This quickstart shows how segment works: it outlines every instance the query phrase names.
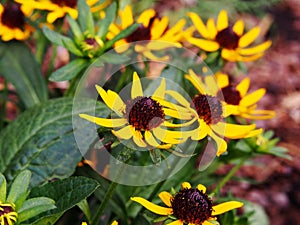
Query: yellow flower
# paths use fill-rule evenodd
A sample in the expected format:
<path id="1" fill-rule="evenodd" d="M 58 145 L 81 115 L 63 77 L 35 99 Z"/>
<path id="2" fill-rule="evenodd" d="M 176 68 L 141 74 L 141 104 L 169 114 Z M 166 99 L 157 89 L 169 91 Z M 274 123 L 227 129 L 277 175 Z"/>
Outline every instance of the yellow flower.
<path id="1" fill-rule="evenodd" d="M 118 222 L 117 221 L 113 221 L 111 225 L 118 225 Z M 80 225 L 88 225 L 87 222 L 82 222 L 82 224 Z"/>
<path id="2" fill-rule="evenodd" d="M 0 35 L 2 40 L 5 41 L 9 41 L 13 39 L 20 40 L 24 40 L 30 37 L 31 32 L 35 29 L 25 22 L 25 16 L 29 16 L 28 15 L 19 4 L 9 3 L 2 5 L 0 2 Z"/>
<path id="3" fill-rule="evenodd" d="M 31 12 L 35 9 L 40 10 L 45 10 L 50 12 L 47 15 L 47 21 L 48 23 L 52 23 L 59 18 L 61 18 L 68 14 L 74 19 L 78 18 L 77 0 L 15 0 L 15 2 L 22 4 L 22 6 L 27 12 Z M 98 0 L 87 0 L 87 3 L 90 7 L 98 2 Z"/>
<path id="4" fill-rule="evenodd" d="M 256 109 L 258 101 L 263 97 L 266 91 L 263 87 L 251 93 L 247 93 L 250 85 L 250 80 L 248 77 L 242 80 L 239 84 L 235 85 L 230 84 L 228 75 L 220 73 L 217 73 L 216 76 L 219 88 L 221 88 L 221 90 L 214 94 L 219 96 L 228 105 L 230 105 L 232 114 L 238 116 L 248 119 L 255 119 L 253 120 L 262 119 L 270 119 L 275 116 L 275 112 L 271 110 L 260 110 Z M 210 80 L 206 81 L 206 85 L 210 86 L 209 81 Z"/>
<path id="5" fill-rule="evenodd" d="M 15 212 L 15 205 L 12 203 L 4 203 L 0 202 L 0 225 L 4 225 L 8 224 L 10 225 L 15 224 L 18 218 L 18 214 L 19 213 Z"/>
<path id="6" fill-rule="evenodd" d="M 218 16 L 216 23 L 213 18 L 208 18 L 206 26 L 202 20 L 197 14 L 193 12 L 189 12 L 188 14 L 197 30 L 203 38 L 197 38 L 191 37 L 187 39 L 190 43 L 195 45 L 207 52 L 214 52 L 220 49 L 222 58 L 226 60 L 234 62 L 239 61 L 247 62 L 249 61 L 253 61 L 261 57 L 266 49 L 268 49 L 271 45 L 271 41 L 267 41 L 255 46 L 248 47 L 256 40 L 260 33 L 260 28 L 256 26 L 246 33 L 244 33 L 244 23 L 242 20 L 238 20 L 234 25 L 229 24 L 227 12 L 222 9 Z"/>
<path id="7" fill-rule="evenodd" d="M 165 16 L 161 18 L 158 18 L 154 9 L 150 9 L 146 10 L 134 21 L 131 6 L 127 5 L 123 10 L 119 12 L 119 16 L 121 21 L 121 24 L 112 23 L 110 27 L 108 35 L 108 39 L 112 39 L 123 30 L 136 22 L 141 24 L 135 31 L 127 37 L 116 42 L 114 47 L 116 51 L 120 53 L 126 51 L 129 47 L 129 42 L 147 41 L 142 43 L 136 43 L 134 48 L 136 52 L 143 54 L 147 58 L 155 60 L 166 60 L 169 58 L 166 56 L 160 58 L 154 55 L 151 51 L 156 51 L 161 50 L 172 47 L 181 47 L 180 40 L 184 37 L 185 31 L 184 33 L 183 28 L 186 22 L 184 19 L 179 20 L 172 28 L 169 28 L 169 18 Z"/>
<path id="8" fill-rule="evenodd" d="M 191 140 L 200 140 L 206 137 L 206 136 L 210 136 L 215 142 L 217 146 L 217 157 L 223 153 L 227 150 L 227 144 L 223 137 L 231 139 L 235 139 L 246 138 L 254 136 L 262 132 L 262 129 L 254 130 L 256 126 L 255 124 L 247 125 L 230 124 L 222 121 L 225 118 L 232 114 L 232 109 L 229 105 L 221 103 L 214 93 L 218 88 L 217 84 L 213 82 L 214 76 L 206 76 L 206 81 L 211 80 L 210 84 L 215 84 L 211 86 L 206 86 L 201 80 L 193 71 L 194 70 L 189 70 L 189 74 L 185 76 L 194 86 L 199 92 L 199 94 L 195 95 L 192 100 L 194 104 L 195 110 L 194 114 L 196 114 L 198 118 L 198 126 L 191 134 Z"/>
<path id="9" fill-rule="evenodd" d="M 159 196 L 163 203 L 169 207 L 164 207 L 154 204 L 143 198 L 139 197 L 131 197 L 131 200 L 139 203 L 146 208 L 156 214 L 167 216 L 174 216 L 178 219 L 166 225 L 182 225 L 186 224 L 191 225 L 214 225 L 214 221 L 216 220 L 216 216 L 222 214 L 226 212 L 243 206 L 243 203 L 236 201 L 230 201 L 215 205 L 213 203 L 206 193 L 206 187 L 201 184 L 197 185 L 197 188 L 192 188 L 189 182 L 182 183 L 182 189 L 173 196 L 168 192 L 164 191 L 159 194 Z"/>
<path id="10" fill-rule="evenodd" d="M 113 118 L 109 119 L 103 118 L 99 118 L 85 114 L 79 114 L 80 117 L 104 127 L 112 128 L 116 128 L 119 130 L 112 130 L 112 133 L 117 137 L 124 140 L 128 140 L 132 138 L 135 144 L 140 147 L 145 147 L 166 149 L 170 148 L 173 144 L 180 144 L 185 138 L 184 131 L 168 130 L 164 128 L 169 127 L 181 127 L 181 124 L 173 124 L 165 120 L 165 116 L 171 117 L 184 120 L 190 120 L 192 117 L 188 110 L 181 106 L 176 105 L 164 100 L 166 84 L 163 78 L 159 86 L 155 91 L 152 96 L 148 97 L 144 96 L 141 83 L 136 72 L 134 72 L 131 90 L 131 98 L 124 103 L 120 96 L 117 93 L 110 90 L 106 91 L 101 86 L 96 86 L 98 92 L 106 105 L 117 114 L 119 118 Z"/>

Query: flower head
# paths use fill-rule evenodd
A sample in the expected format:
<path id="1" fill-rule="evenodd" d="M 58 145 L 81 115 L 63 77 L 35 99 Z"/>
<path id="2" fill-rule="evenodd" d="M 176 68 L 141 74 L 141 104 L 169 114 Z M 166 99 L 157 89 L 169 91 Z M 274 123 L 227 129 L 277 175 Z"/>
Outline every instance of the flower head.
<path id="1" fill-rule="evenodd" d="M 216 95 L 221 97 L 225 103 L 231 107 L 232 115 L 239 116 L 248 119 L 270 119 L 275 116 L 275 112 L 271 110 L 260 110 L 256 109 L 258 101 L 263 97 L 266 91 L 263 87 L 251 93 L 247 93 L 250 85 L 250 79 L 248 78 L 243 79 L 239 84 L 236 85 L 230 84 L 228 75 L 220 73 L 217 73 L 216 76 L 219 88 L 221 88 Z"/>
<path id="2" fill-rule="evenodd" d="M 32 28 L 25 20 L 25 16 L 29 16 L 28 15 L 19 4 L 9 3 L 4 4 L 6 5 L 2 5 L 0 2 L 0 35 L 2 40 L 5 41 L 9 41 L 13 39 L 20 40 L 24 40 L 28 38 L 33 30 L 33 26 Z"/>
<path id="3" fill-rule="evenodd" d="M 185 20 L 180 20 L 171 28 L 169 28 L 169 18 L 166 16 L 159 18 L 156 13 L 153 9 L 146 9 L 134 22 L 131 6 L 127 5 L 124 9 L 119 12 L 121 24 L 114 23 L 110 25 L 108 37 L 110 39 L 114 38 L 117 35 L 123 30 L 136 22 L 141 25 L 131 34 L 125 38 L 120 40 L 115 43 L 115 50 L 118 52 L 122 52 L 126 51 L 129 47 L 129 43 L 141 41 L 146 41 L 142 44 L 137 43 L 134 48 L 136 52 L 143 54 L 147 58 L 155 60 L 158 59 L 162 60 L 166 60 L 167 56 L 159 58 L 151 52 L 161 50 L 172 47 L 181 47 L 180 42 L 184 35 L 183 28 L 185 24 Z"/>
<path id="4" fill-rule="evenodd" d="M 206 187 L 200 183 L 196 188 L 192 188 L 189 182 L 185 182 L 181 184 L 182 189 L 174 195 L 173 195 L 168 192 L 164 191 L 159 194 L 159 197 L 162 201 L 168 207 L 164 207 L 154 204 L 143 198 L 139 197 L 131 197 L 131 201 L 132 200 L 139 203 L 149 210 L 157 214 L 161 215 L 170 216 L 170 215 L 175 216 L 177 220 L 167 224 L 174 225 L 182 225 L 186 224 L 191 225 L 212 225 L 216 223 L 210 222 L 216 220 L 215 216 L 219 215 L 236 208 L 242 207 L 243 203 L 236 201 L 230 201 L 223 203 L 215 205 L 211 199 L 206 193 Z"/>
<path id="5" fill-rule="evenodd" d="M 232 108 L 228 105 L 221 102 L 215 94 L 215 91 L 218 90 L 218 86 L 214 80 L 213 76 L 207 76 L 206 79 L 210 84 L 206 85 L 202 82 L 201 78 L 196 75 L 192 70 L 189 70 L 189 74 L 185 76 L 194 86 L 199 92 L 199 94 L 195 95 L 192 100 L 193 102 L 193 107 L 196 115 L 198 119 L 198 126 L 191 135 L 192 140 L 200 140 L 208 136 L 212 138 L 217 145 L 217 157 L 223 153 L 227 150 L 227 144 L 223 137 L 231 139 L 247 138 L 248 137 L 254 136 L 262 132 L 262 129 L 254 130 L 256 126 L 255 124 L 247 125 L 230 124 L 222 121 L 222 120 L 232 114 Z"/>
<path id="6" fill-rule="evenodd" d="M 133 75 L 133 81 L 131 89 L 131 98 L 124 102 L 118 94 L 110 90 L 106 91 L 101 86 L 96 86 L 98 92 L 106 105 L 117 114 L 118 118 L 112 118 L 110 119 L 94 117 L 86 114 L 79 114 L 80 117 L 104 127 L 115 128 L 119 130 L 112 130 L 112 133 L 117 137 L 124 140 L 128 140 L 132 138 L 135 144 L 140 147 L 160 148 L 165 149 L 169 148 L 174 144 L 179 144 L 185 139 L 183 135 L 184 131 L 167 130 L 167 127 L 180 127 L 180 124 L 173 124 L 164 119 L 167 116 L 184 120 L 188 120 L 192 118 L 192 116 L 187 109 L 164 100 L 166 91 L 165 88 L 166 84 L 164 79 L 162 79 L 161 83 L 154 93 L 150 96 L 144 96 L 140 80 L 136 72 Z"/>
<path id="7" fill-rule="evenodd" d="M 27 10 L 25 11 L 31 12 L 35 9 L 40 10 L 44 10 L 49 11 L 47 15 L 47 21 L 48 23 L 52 23 L 58 19 L 63 17 L 67 14 L 68 14 L 74 19 L 78 18 L 77 0 L 14 0 L 17 2 L 21 4 Z M 90 7 L 98 2 L 98 0 L 87 0 L 87 3 Z"/>
<path id="8" fill-rule="evenodd" d="M 244 33 L 244 22 L 241 20 L 239 20 L 232 25 L 228 21 L 228 16 L 226 11 L 222 10 L 219 14 L 216 23 L 213 18 L 208 18 L 206 26 L 202 20 L 197 14 L 193 12 L 189 12 L 188 14 L 197 30 L 202 37 L 200 38 L 190 37 L 187 39 L 190 43 L 195 45 L 207 52 L 214 52 L 220 50 L 222 58 L 226 60 L 234 62 L 239 61 L 247 62 L 248 61 L 253 61 L 263 56 L 264 51 L 268 49 L 271 45 L 271 41 L 267 41 L 255 46 L 250 46 L 260 34 L 260 28 L 256 26 L 246 33 Z"/>

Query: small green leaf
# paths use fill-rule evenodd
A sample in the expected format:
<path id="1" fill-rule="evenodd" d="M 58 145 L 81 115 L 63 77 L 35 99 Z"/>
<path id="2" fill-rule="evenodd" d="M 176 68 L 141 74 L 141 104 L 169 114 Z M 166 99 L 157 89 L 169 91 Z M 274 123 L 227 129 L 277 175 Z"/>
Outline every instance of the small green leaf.
<path id="1" fill-rule="evenodd" d="M 64 179 L 49 183 L 39 187 L 36 187 L 31 190 L 30 197 L 37 197 L 42 196 L 47 197 L 53 199 L 56 203 L 56 209 L 51 210 L 50 214 L 62 213 L 76 205 L 84 199 L 85 199 L 90 195 L 99 187 L 99 183 L 93 179 L 88 178 L 84 177 L 71 177 Z"/>
<path id="2" fill-rule="evenodd" d="M 72 53 L 75 55 L 82 57 L 83 55 L 83 54 L 77 47 L 73 40 L 69 38 L 62 40 L 63 46 L 67 49 Z"/>
<path id="3" fill-rule="evenodd" d="M 22 205 L 25 200 L 27 196 L 27 193 L 31 177 L 31 172 L 28 170 L 24 170 L 18 174 L 12 184 L 7 198 L 7 202 L 14 203 L 16 204 L 16 209 L 17 208 L 18 208 Z M 21 201 L 18 200 L 21 199 Z M 17 205 L 18 202 L 19 205 Z"/>
<path id="4" fill-rule="evenodd" d="M 116 65 L 124 63 L 130 60 L 130 57 L 127 56 L 123 54 L 113 54 L 109 52 L 106 53 L 100 56 L 97 60 L 108 63 L 113 64 L 118 64 Z"/>
<path id="5" fill-rule="evenodd" d="M 77 204 L 77 205 L 82 211 L 85 215 L 89 223 L 91 223 L 92 220 L 90 208 L 88 203 L 86 199 L 84 199 Z"/>
<path id="6" fill-rule="evenodd" d="M 46 37 L 53 43 L 59 46 L 64 46 L 64 40 L 65 42 L 69 38 L 62 35 L 54 31 L 53 31 L 46 26 L 45 25 L 42 29 L 43 32 Z"/>
<path id="7" fill-rule="evenodd" d="M 26 225 L 52 225 L 61 217 L 63 213 L 59 213 L 57 214 L 42 216 L 33 222 L 29 224 L 23 224 Z"/>
<path id="8" fill-rule="evenodd" d="M 57 82 L 63 81 L 70 80 L 78 75 L 82 70 L 88 66 L 89 62 L 88 60 L 79 58 L 72 61 L 66 65 L 53 72 L 49 78 L 49 80 Z"/>
<path id="9" fill-rule="evenodd" d="M 18 221 L 20 222 L 25 221 L 36 216 L 41 213 L 47 211 L 51 210 L 56 208 L 55 203 L 55 201 L 49 198 L 43 197 L 35 197 L 37 198 L 33 198 L 26 200 L 20 209 L 18 213 Z"/>
<path id="10" fill-rule="evenodd" d="M 135 31 L 140 25 L 140 24 L 136 23 L 138 24 L 133 24 L 128 27 L 124 30 L 122 31 L 111 40 L 105 43 L 105 44 L 104 48 L 107 49 L 111 47 L 115 42 L 126 37 Z"/>
<path id="11" fill-rule="evenodd" d="M 10 82 L 14 85 L 19 96 L 22 100 L 27 108 L 28 108 L 47 100 L 48 98 L 48 91 L 46 83 L 41 71 L 40 66 L 37 62 L 29 48 L 24 43 L 12 41 L 4 44 L 0 44 L 0 48 L 4 51 L 0 60 L 0 74 L 6 78 Z"/>
<path id="12" fill-rule="evenodd" d="M 249 225 L 269 225 L 270 223 L 269 219 L 264 209 L 260 205 L 253 203 L 249 202 L 245 202 L 243 208 L 246 214 L 247 213 L 252 213 L 249 219 Z"/>
<path id="13" fill-rule="evenodd" d="M 77 6 L 79 10 L 78 21 L 82 31 L 84 32 L 89 31 L 87 32 L 93 36 L 95 35 L 94 24 L 93 16 L 91 12 L 90 8 L 87 4 L 85 0 L 78 0 L 77 5 Z"/>
<path id="14" fill-rule="evenodd" d="M 6 193 L 7 189 L 6 180 L 3 174 L 0 174 L 0 202 L 6 202 Z"/>
<path id="15" fill-rule="evenodd" d="M 97 36 L 102 37 L 106 36 L 107 33 L 110 25 L 114 20 L 116 15 L 117 8 L 117 4 L 116 2 L 112 2 L 106 9 L 105 12 L 105 18 L 99 21 L 98 25 L 99 29 L 97 33 Z"/>
<path id="16" fill-rule="evenodd" d="M 76 39 L 80 40 L 83 39 L 83 34 L 78 23 L 72 18 L 68 15 L 67 14 L 67 19 L 69 23 L 71 29 Z"/>

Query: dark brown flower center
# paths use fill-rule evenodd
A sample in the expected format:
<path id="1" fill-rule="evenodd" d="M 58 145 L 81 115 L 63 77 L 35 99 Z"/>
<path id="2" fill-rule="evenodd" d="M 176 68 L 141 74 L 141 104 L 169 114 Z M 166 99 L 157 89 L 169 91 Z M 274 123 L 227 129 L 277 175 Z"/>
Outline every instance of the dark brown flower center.
<path id="1" fill-rule="evenodd" d="M 238 47 L 238 43 L 240 38 L 233 30 L 231 26 L 228 27 L 218 32 L 218 33 L 216 37 L 216 41 L 223 47 L 227 49 L 231 49 L 232 50 L 237 48 Z"/>
<path id="2" fill-rule="evenodd" d="M 236 91 L 236 87 L 232 85 L 228 85 L 220 90 L 217 95 L 220 99 L 221 98 L 223 97 L 225 102 L 232 105 L 239 105 L 241 98 L 240 92 L 237 89 Z"/>
<path id="3" fill-rule="evenodd" d="M 205 121 L 206 124 L 214 124 L 222 120 L 222 112 L 223 114 L 222 106 L 220 102 L 217 97 L 215 97 L 208 95 L 204 95 L 200 94 L 195 96 L 192 100 L 196 109 L 198 116 Z"/>
<path id="4" fill-rule="evenodd" d="M 1 16 L 1 23 L 10 28 L 23 28 L 23 27 L 25 23 L 25 17 L 23 13 L 20 8 L 20 5 L 16 4 L 8 4 L 4 6 L 4 10 Z"/>
<path id="5" fill-rule="evenodd" d="M 95 49 L 99 47 L 99 45 L 95 39 L 93 38 L 87 38 L 85 41 L 86 44 L 92 46 L 93 46 L 94 50 Z"/>
<path id="6" fill-rule="evenodd" d="M 4 224 L 2 225 L 8 225 L 13 223 L 17 220 L 17 216 L 13 208 L 14 207 L 9 206 L 8 204 L 2 205 L 0 203 L 0 221 L 4 221 Z"/>
<path id="7" fill-rule="evenodd" d="M 130 125 L 134 126 L 136 130 L 140 130 L 144 131 L 146 130 L 150 130 L 157 127 L 163 122 L 164 118 L 165 115 L 161 105 L 150 97 L 136 97 L 135 99 L 131 100 L 128 101 L 126 105 L 126 112 L 125 114 L 127 118 Z"/>
<path id="8" fill-rule="evenodd" d="M 71 8 L 75 8 L 77 5 L 77 0 L 51 0 L 51 2 L 60 6 L 67 6 Z"/>
<path id="9" fill-rule="evenodd" d="M 173 211 L 174 216 L 175 216 L 179 219 L 185 223 L 200 225 L 211 217 L 213 209 L 212 208 L 212 202 L 210 198 L 204 193 L 201 191 L 197 189 L 183 189 L 177 193 L 171 200 L 171 204 Z"/>

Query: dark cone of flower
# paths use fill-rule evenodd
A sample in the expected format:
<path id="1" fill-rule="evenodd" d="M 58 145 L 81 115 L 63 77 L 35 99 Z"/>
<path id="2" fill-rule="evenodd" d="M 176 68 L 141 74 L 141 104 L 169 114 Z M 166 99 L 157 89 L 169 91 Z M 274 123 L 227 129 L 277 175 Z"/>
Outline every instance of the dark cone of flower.
<path id="1" fill-rule="evenodd" d="M 218 92 L 217 96 L 221 99 L 223 94 L 224 100 L 225 102 L 232 105 L 239 105 L 241 98 L 240 92 L 237 90 L 236 90 L 235 86 L 230 85 L 220 89 L 222 90 Z"/>
<path id="2" fill-rule="evenodd" d="M 213 210 L 212 207 L 212 202 L 208 196 L 204 193 L 203 192 L 198 190 L 199 189 L 183 189 L 176 194 L 171 201 L 174 216 L 175 216 L 179 219 L 185 223 L 196 224 L 202 224 L 202 223 L 210 218 Z"/>
<path id="3" fill-rule="evenodd" d="M 239 38 L 240 38 L 233 30 L 231 26 L 228 27 L 224 29 L 219 32 L 218 33 L 216 37 L 216 41 L 223 47 L 229 49 L 236 49 L 238 46 Z"/>
<path id="4" fill-rule="evenodd" d="M 16 4 L 8 4 L 4 6 L 4 10 L 2 14 L 1 19 L 2 24 L 3 24 L 10 28 L 21 28 L 24 26 L 25 22 L 25 18 L 23 13 L 20 8 L 20 5 Z"/>
<path id="5" fill-rule="evenodd" d="M 134 126 L 136 130 L 143 130 L 141 131 L 150 130 L 154 128 L 157 127 L 163 122 L 165 114 L 164 113 L 161 105 L 150 97 L 137 97 L 136 99 L 130 100 L 126 103 L 126 118 L 127 118 L 130 125 Z"/>
<path id="6" fill-rule="evenodd" d="M 67 6 L 71 8 L 75 8 L 77 5 L 77 0 L 51 0 L 51 2 L 60 6 Z"/>

